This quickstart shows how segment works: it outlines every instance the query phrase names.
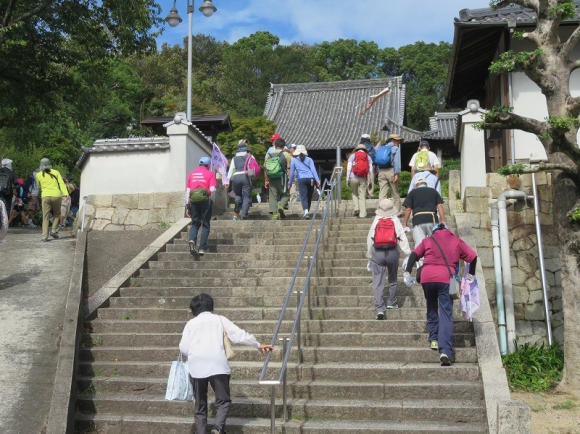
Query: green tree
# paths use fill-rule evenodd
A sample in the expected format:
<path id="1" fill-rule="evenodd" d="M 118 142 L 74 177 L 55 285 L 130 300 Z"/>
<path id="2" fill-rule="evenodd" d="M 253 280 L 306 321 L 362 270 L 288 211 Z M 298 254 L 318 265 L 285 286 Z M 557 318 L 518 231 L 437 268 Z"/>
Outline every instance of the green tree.
<path id="1" fill-rule="evenodd" d="M 506 107 L 497 107 L 487 112 L 481 125 L 484 129 L 518 129 L 534 134 L 545 148 L 549 161 L 539 164 L 538 168 L 526 167 L 507 167 L 507 173 L 515 170 L 521 173 L 539 171 L 552 171 L 554 225 L 562 246 L 560 252 L 564 317 L 565 356 L 564 373 L 561 387 L 576 395 L 580 394 L 580 304 L 580 226 L 569 218 L 580 207 L 580 153 L 577 136 L 580 125 L 580 97 L 572 95 L 570 89 L 570 75 L 580 67 L 577 56 L 570 57 L 580 38 L 580 27 L 577 22 L 561 32 L 561 24 L 565 18 L 577 18 L 576 4 L 570 0 L 493 0 L 490 5 L 497 8 L 506 7 L 513 3 L 534 10 L 537 21 L 534 30 L 515 34 L 531 44 L 533 50 L 517 53 L 510 51 L 504 53 L 490 66 L 490 71 L 497 74 L 520 71 L 537 85 L 547 102 L 548 118 L 542 121 L 518 115 Z"/>

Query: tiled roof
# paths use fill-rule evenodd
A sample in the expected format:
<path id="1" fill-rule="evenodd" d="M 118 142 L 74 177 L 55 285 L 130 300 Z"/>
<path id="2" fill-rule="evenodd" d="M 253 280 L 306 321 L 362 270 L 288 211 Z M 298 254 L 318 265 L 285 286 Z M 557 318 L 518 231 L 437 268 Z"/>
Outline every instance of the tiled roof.
<path id="1" fill-rule="evenodd" d="M 83 153 L 75 164 L 81 168 L 85 161 L 91 153 L 103 153 L 128 152 L 146 150 L 169 149 L 169 137 L 142 137 L 111 139 L 104 139 L 95 141 L 92 147 L 82 147 Z"/>
<path id="2" fill-rule="evenodd" d="M 514 5 L 492 11 L 492 8 L 472 9 L 464 9 L 459 12 L 460 17 L 455 19 L 456 22 L 486 24 L 504 24 L 508 21 L 515 21 L 516 25 L 521 24 L 529 25 L 535 23 L 536 19 L 536 13 L 531 9 L 522 7 L 518 5 Z M 573 18 L 564 21 L 576 22 L 580 21 L 578 15 Z M 580 7 L 580 0 L 573 1 L 577 9 Z"/>
<path id="3" fill-rule="evenodd" d="M 451 140 L 455 139 L 457 124 L 458 112 L 446 112 L 444 113 L 435 113 L 435 117 L 430 117 L 430 130 L 432 131 L 422 133 L 425 138 L 437 140 Z"/>
<path id="4" fill-rule="evenodd" d="M 264 113 L 266 117 L 277 125 L 276 131 L 289 143 L 300 144 L 311 150 L 335 149 L 338 144 L 344 149 L 353 149 L 360 141 L 361 134 L 377 132 L 381 138 L 385 139 L 391 134 L 398 133 L 408 142 L 418 142 L 422 133 L 403 126 L 405 111 L 405 86 L 402 82 L 402 76 L 393 78 L 292 84 L 276 84 L 271 87 Z M 371 95 L 376 95 L 388 86 L 391 92 L 380 98 L 364 115 L 359 115 L 368 102 Z"/>

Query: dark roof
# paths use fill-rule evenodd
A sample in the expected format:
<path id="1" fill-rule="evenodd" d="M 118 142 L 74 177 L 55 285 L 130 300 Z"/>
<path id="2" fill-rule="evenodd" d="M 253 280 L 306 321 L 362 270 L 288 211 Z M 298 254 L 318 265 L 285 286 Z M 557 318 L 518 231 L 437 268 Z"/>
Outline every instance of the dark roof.
<path id="1" fill-rule="evenodd" d="M 456 112 L 445 112 L 443 113 L 435 113 L 435 117 L 430 117 L 430 131 L 422 133 L 424 137 L 430 140 L 454 140 L 455 138 L 457 125 L 458 113 Z"/>
<path id="2" fill-rule="evenodd" d="M 91 153 L 104 153 L 131 152 L 145 150 L 155 150 L 170 149 L 169 137 L 165 136 L 159 136 L 157 137 L 136 137 L 130 138 L 104 139 L 95 141 L 93 147 L 82 147 L 83 153 L 77 161 L 76 164 L 81 169 L 85 161 Z"/>
<path id="3" fill-rule="evenodd" d="M 352 149 L 359 143 L 361 135 L 377 132 L 381 138 L 386 139 L 389 134 L 398 133 L 408 142 L 418 142 L 422 133 L 403 126 L 405 115 L 405 87 L 400 76 L 395 78 L 290 84 L 273 84 L 267 101 L 264 113 L 266 117 L 277 125 L 276 131 L 289 143 L 303 144 L 308 150 L 334 149 L 338 144 L 344 149 Z M 388 86 L 391 92 L 380 98 L 364 115 L 359 115 L 368 102 L 371 95 L 376 95 Z"/>
<path id="4" fill-rule="evenodd" d="M 212 135 L 216 135 L 220 132 L 230 132 L 233 130 L 229 115 L 225 114 L 217 114 L 215 115 L 192 115 L 191 122 L 207 136 L 209 131 L 217 133 Z M 148 126 L 152 128 L 157 134 L 165 134 L 164 129 L 161 127 L 165 124 L 174 120 L 174 117 L 170 116 L 161 116 L 157 117 L 150 117 L 141 121 L 141 125 Z"/>
<path id="5" fill-rule="evenodd" d="M 508 24 L 517 27 L 530 27 L 535 24 L 536 16 L 535 12 L 531 9 L 518 6 L 510 6 L 505 8 L 494 10 L 490 8 L 478 9 L 464 9 L 459 12 L 459 18 L 455 18 L 455 30 L 450 67 L 446 89 L 446 101 L 448 106 L 458 108 L 465 108 L 467 100 L 474 98 L 482 100 L 485 98 L 485 81 L 488 75 L 488 69 L 494 58 L 501 36 L 508 31 Z M 577 14 L 574 18 L 565 20 L 564 24 L 577 24 L 580 20 Z M 580 0 L 574 0 L 577 9 L 580 8 Z"/>

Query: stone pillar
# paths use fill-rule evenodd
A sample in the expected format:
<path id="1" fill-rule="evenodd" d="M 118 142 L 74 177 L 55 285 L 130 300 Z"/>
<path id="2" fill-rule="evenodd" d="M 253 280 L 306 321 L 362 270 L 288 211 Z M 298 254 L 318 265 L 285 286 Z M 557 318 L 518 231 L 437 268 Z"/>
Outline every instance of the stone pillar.
<path id="1" fill-rule="evenodd" d="M 469 104 L 470 108 L 459 113 L 460 121 L 457 126 L 460 128 L 459 139 L 459 150 L 461 154 L 461 200 L 465 195 L 465 187 L 486 187 L 486 183 L 487 179 L 485 162 L 487 158 L 485 147 L 485 135 L 484 131 L 475 129 L 474 124 L 482 121 L 482 115 L 486 112 L 479 108 L 479 103 L 473 100 Z"/>
<path id="2" fill-rule="evenodd" d="M 509 401 L 499 401 L 497 405 L 498 414 L 497 421 L 497 434 L 529 434 L 531 431 L 531 414 L 529 405 L 519 401 L 511 400 Z"/>

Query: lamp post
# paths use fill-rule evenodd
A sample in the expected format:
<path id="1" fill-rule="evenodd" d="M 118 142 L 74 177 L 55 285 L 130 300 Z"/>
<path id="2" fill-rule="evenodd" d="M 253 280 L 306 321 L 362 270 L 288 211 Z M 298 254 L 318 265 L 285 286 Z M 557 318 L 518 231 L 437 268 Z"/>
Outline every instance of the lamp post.
<path id="1" fill-rule="evenodd" d="M 192 41 L 193 19 L 194 0 L 187 0 L 188 26 L 188 54 L 187 77 L 187 120 L 190 121 L 192 116 L 191 109 L 192 102 L 191 98 L 192 90 Z M 182 20 L 178 13 L 176 6 L 176 0 L 174 0 L 172 9 L 165 20 L 171 27 L 175 27 L 180 24 Z M 199 8 L 200 12 L 202 12 L 204 16 L 209 17 L 218 10 L 213 4 L 211 0 L 205 0 L 203 4 Z"/>

